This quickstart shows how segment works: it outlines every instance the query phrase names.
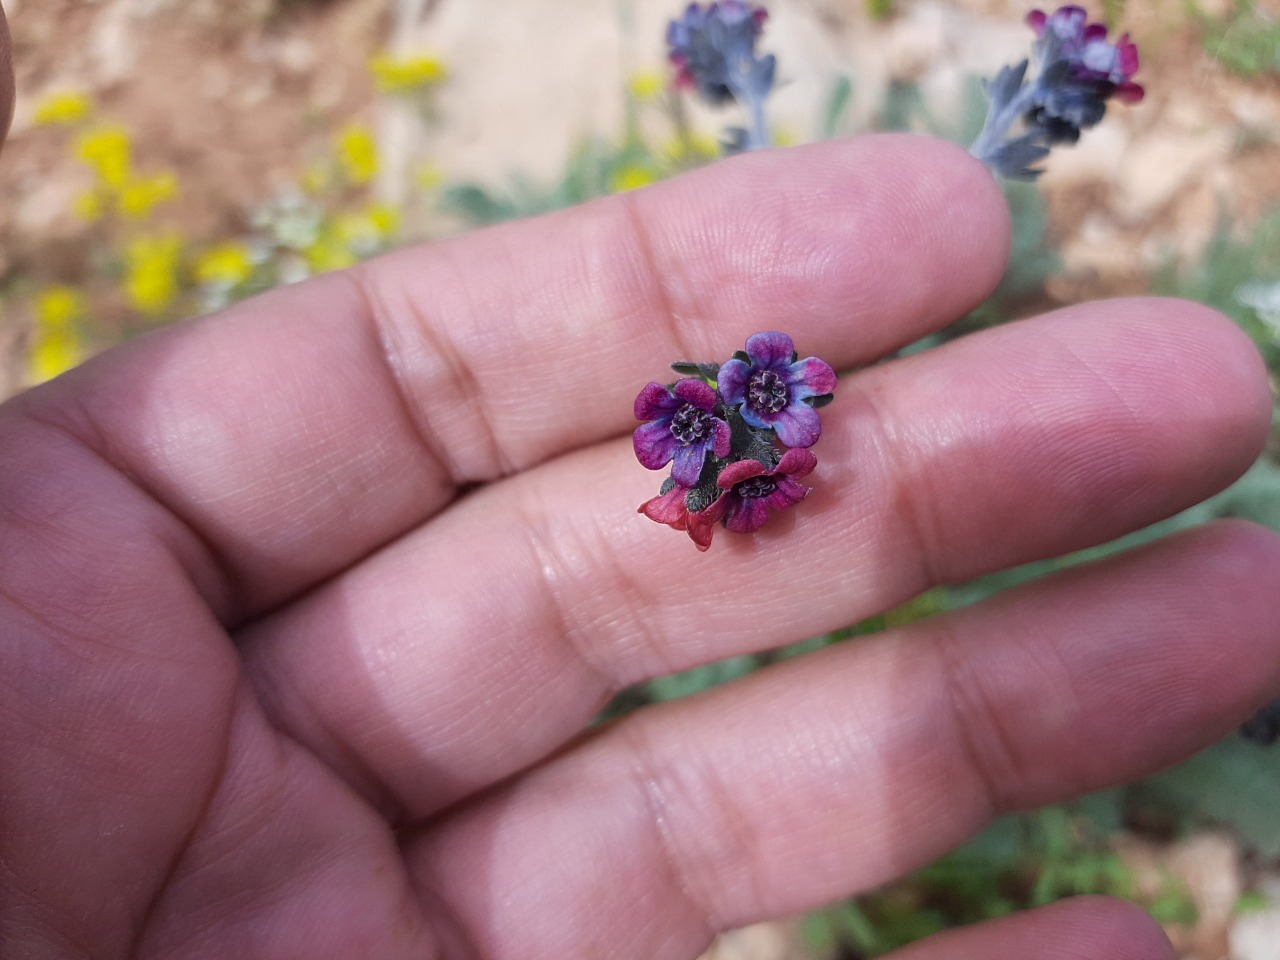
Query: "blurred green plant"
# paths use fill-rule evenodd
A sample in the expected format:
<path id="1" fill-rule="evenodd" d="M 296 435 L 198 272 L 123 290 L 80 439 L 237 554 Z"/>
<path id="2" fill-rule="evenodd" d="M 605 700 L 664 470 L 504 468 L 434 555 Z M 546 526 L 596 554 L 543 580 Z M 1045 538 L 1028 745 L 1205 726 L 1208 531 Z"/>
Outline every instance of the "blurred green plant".
<path id="1" fill-rule="evenodd" d="M 1235 0 L 1230 13 L 1220 17 L 1209 17 L 1192 3 L 1191 14 L 1201 27 L 1204 49 L 1231 71 L 1249 77 L 1280 72 L 1280 20 L 1275 11 L 1261 10 L 1255 0 Z"/>
<path id="2" fill-rule="evenodd" d="M 1194 300 L 1208 305 L 1233 318 L 1257 343 L 1271 369 L 1280 371 L 1280 205 L 1267 211 L 1249 234 L 1241 235 L 1224 216 L 1202 257 L 1194 266 L 1180 268 L 1172 262 L 1158 274 L 1153 285 L 1155 292 Z"/>
<path id="3" fill-rule="evenodd" d="M 1141 893 L 1134 873 L 1112 849 L 1107 838 L 1120 827 L 1121 791 L 1108 791 L 1072 804 L 998 818 L 987 830 L 941 860 L 888 887 L 810 914 L 801 927 L 808 947 L 829 956 L 839 951 L 866 958 L 877 957 L 947 928 L 992 919 L 1019 910 L 1082 894 L 1102 894 L 1124 897 L 1142 905 L 1161 923 L 1192 923 L 1196 917 L 1195 905 L 1183 883 L 1167 876 L 1154 896 Z"/>

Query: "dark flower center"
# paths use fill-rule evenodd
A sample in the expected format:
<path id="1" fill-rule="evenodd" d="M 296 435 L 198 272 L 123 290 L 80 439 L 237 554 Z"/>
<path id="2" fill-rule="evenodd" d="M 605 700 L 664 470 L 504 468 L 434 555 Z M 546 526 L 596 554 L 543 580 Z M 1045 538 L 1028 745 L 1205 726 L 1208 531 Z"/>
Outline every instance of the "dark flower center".
<path id="1" fill-rule="evenodd" d="M 688 445 L 704 440 L 712 433 L 712 415 L 692 404 L 686 403 L 673 415 L 670 425 L 671 434 L 683 444 Z"/>
<path id="2" fill-rule="evenodd" d="M 747 402 L 754 410 L 764 413 L 776 414 L 785 408 L 788 402 L 788 390 L 786 382 L 775 372 L 771 370 L 755 372 L 750 376 L 747 387 Z"/>
<path id="3" fill-rule="evenodd" d="M 736 485 L 735 492 L 741 497 L 754 499 L 769 496 L 778 486 L 772 478 L 764 476 L 757 476 L 744 481 Z"/>

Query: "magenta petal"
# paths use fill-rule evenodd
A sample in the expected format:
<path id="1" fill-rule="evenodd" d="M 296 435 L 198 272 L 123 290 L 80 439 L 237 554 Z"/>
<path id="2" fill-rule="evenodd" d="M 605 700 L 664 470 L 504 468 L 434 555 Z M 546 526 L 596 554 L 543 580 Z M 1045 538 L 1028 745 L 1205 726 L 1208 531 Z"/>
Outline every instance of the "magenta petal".
<path id="1" fill-rule="evenodd" d="M 728 515 L 725 521 L 726 528 L 737 533 L 751 533 L 763 526 L 768 517 L 769 511 L 765 498 L 738 498 Z"/>
<path id="2" fill-rule="evenodd" d="M 758 367 L 771 368 L 790 365 L 795 352 L 792 339 L 787 334 L 776 332 L 760 332 L 749 337 L 746 343 L 746 351 Z"/>
<path id="3" fill-rule="evenodd" d="M 817 464 L 817 458 L 810 450 L 802 448 L 794 448 L 789 450 L 784 454 L 774 472 L 777 475 L 784 475 L 795 478 L 804 477 L 811 473 Z"/>
<path id="4" fill-rule="evenodd" d="M 729 455 L 731 447 L 731 429 L 726 421 L 715 419 L 715 433 L 712 448 L 717 457 L 724 458 Z"/>
<path id="5" fill-rule="evenodd" d="M 649 469 L 660 469 L 674 458 L 679 442 L 672 434 L 668 424 L 664 421 L 645 423 L 635 430 L 633 436 L 633 446 L 637 458 L 642 465 Z"/>
<path id="6" fill-rule="evenodd" d="M 729 464 L 722 469 L 717 479 L 717 484 L 720 488 L 728 490 L 742 481 L 768 473 L 768 469 L 760 461 L 749 458 Z"/>
<path id="7" fill-rule="evenodd" d="M 789 477 L 784 477 L 777 481 L 777 485 L 774 491 L 765 499 L 773 509 L 778 510 L 788 508 L 806 498 L 812 488 L 804 485 Z"/>
<path id="8" fill-rule="evenodd" d="M 816 443 L 821 434 L 821 422 L 817 411 L 803 402 L 798 402 L 790 405 L 780 413 L 772 425 L 782 443 L 789 447 L 807 448 Z"/>
<path id="9" fill-rule="evenodd" d="M 1027 14 L 1026 23 L 1035 31 L 1038 36 L 1043 35 L 1047 16 L 1043 11 L 1036 9 Z"/>
<path id="10" fill-rule="evenodd" d="M 634 412 L 636 420 L 654 420 L 681 407 L 682 402 L 672 395 L 671 391 L 664 385 L 654 382 L 650 382 L 642 390 L 635 400 Z"/>
<path id="11" fill-rule="evenodd" d="M 686 500 L 688 489 L 677 484 L 667 493 L 651 499 L 642 504 L 638 511 L 656 522 L 671 526 L 678 530 L 686 529 L 687 515 L 687 505 Z"/>
<path id="12" fill-rule="evenodd" d="M 791 365 L 791 375 L 795 397 L 818 396 L 834 392 L 837 384 L 836 374 L 829 364 L 815 357 L 810 357 Z"/>
<path id="13" fill-rule="evenodd" d="M 703 380 L 689 378 L 678 381 L 674 387 L 674 395 L 681 401 L 692 404 L 701 409 L 709 412 L 713 410 L 716 402 L 716 390 Z"/>

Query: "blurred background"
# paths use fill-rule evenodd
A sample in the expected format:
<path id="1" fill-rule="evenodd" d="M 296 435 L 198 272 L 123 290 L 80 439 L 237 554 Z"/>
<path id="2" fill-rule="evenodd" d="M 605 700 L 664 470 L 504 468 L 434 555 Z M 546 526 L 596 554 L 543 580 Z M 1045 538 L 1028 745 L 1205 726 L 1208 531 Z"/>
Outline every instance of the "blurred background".
<path id="1" fill-rule="evenodd" d="M 683 12 L 678 0 L 5 0 L 13 37 L 19 102 L 0 170 L 0 398 L 47 379 L 120 340 L 271 287 L 351 264 L 387 249 L 630 189 L 718 159 L 723 127 L 742 122 L 732 109 L 714 112 L 673 93 L 663 45 L 665 21 Z M 1206 302 L 1236 319 L 1280 371 L 1280 0 L 1091 0 L 1090 13 L 1139 42 L 1146 99 L 1132 108 L 1114 103 L 1102 125 L 1050 158 L 1041 181 L 1006 188 L 1015 222 L 1014 255 L 1005 281 L 987 304 L 913 350 L 1055 305 L 1114 294 L 1165 292 Z M 1280 744 L 1266 749 L 1235 735 L 1170 772 L 1066 806 L 1007 817 L 960 851 L 898 884 L 802 917 L 726 935 L 710 955 L 728 959 L 871 958 L 928 933 L 1076 893 L 1109 892 L 1141 902 L 1167 929 L 1185 958 L 1280 960 Z M 774 135 L 784 145 L 878 129 L 911 129 L 969 142 L 983 121 L 982 78 L 1027 55 L 1031 33 L 1022 22 L 1032 3 L 991 0 L 774 0 L 761 48 L 778 55 L 780 85 L 768 108 Z M 1238 484 L 1212 501 L 1116 545 L 930 593 L 880 618 L 776 652 L 726 661 L 625 692 L 613 712 L 696 692 L 792 655 L 973 602 L 1017 582 L 1218 516 L 1243 516 L 1280 529 L 1280 441 Z"/>

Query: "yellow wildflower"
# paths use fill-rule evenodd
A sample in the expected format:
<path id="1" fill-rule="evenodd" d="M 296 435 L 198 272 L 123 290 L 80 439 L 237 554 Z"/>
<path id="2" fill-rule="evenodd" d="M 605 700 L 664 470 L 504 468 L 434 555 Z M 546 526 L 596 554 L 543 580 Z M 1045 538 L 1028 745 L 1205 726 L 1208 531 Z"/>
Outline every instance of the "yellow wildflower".
<path id="1" fill-rule="evenodd" d="M 176 176 L 169 171 L 154 176 L 129 178 L 119 191 L 118 201 L 121 212 L 127 217 L 134 219 L 143 219 L 149 216 L 154 207 L 175 197 L 178 190 L 178 182 Z"/>
<path id="2" fill-rule="evenodd" d="M 95 223 L 101 219 L 106 211 L 101 194 L 95 190 L 91 190 L 79 194 L 75 199 L 73 208 L 75 216 L 87 223 Z"/>
<path id="3" fill-rule="evenodd" d="M 443 170 L 438 166 L 429 162 L 421 165 L 417 171 L 417 184 L 421 189 L 430 191 L 439 188 L 445 177 Z"/>
<path id="4" fill-rule="evenodd" d="M 132 148 L 131 138 L 126 130 L 116 125 L 104 125 L 85 132 L 77 140 L 75 148 L 77 156 L 93 169 L 102 183 L 117 190 L 122 189 L 130 179 Z"/>
<path id="5" fill-rule="evenodd" d="M 405 93 L 439 83 L 445 79 L 447 72 L 444 64 L 440 59 L 427 55 L 398 57 L 386 52 L 375 56 L 369 61 L 368 66 L 379 90 L 385 93 Z"/>
<path id="6" fill-rule="evenodd" d="M 54 378 L 79 364 L 84 358 L 85 352 L 79 337 L 72 331 L 61 331 L 39 336 L 33 344 L 29 358 L 28 377 L 34 385 Z"/>
<path id="7" fill-rule="evenodd" d="M 233 287 L 245 282 L 252 275 L 254 267 L 251 252 L 244 243 L 228 242 L 211 248 L 200 255 L 196 262 L 195 271 L 196 280 L 202 284 L 215 284 Z"/>
<path id="8" fill-rule="evenodd" d="M 400 211 L 390 204 L 382 203 L 375 203 L 367 209 L 367 219 L 380 241 L 384 243 L 394 240 L 400 229 L 402 219 Z"/>
<path id="9" fill-rule="evenodd" d="M 663 93 L 668 84 L 666 74 L 657 70 L 642 70 L 634 73 L 628 78 L 628 92 L 636 99 L 642 101 L 650 101 L 655 99 Z"/>
<path id="10" fill-rule="evenodd" d="M 721 145 L 715 137 L 703 132 L 695 131 L 683 136 L 673 137 L 662 146 L 662 154 L 671 161 L 710 160 L 718 158 L 722 151 Z"/>
<path id="11" fill-rule="evenodd" d="M 45 289 L 37 296 L 35 312 L 38 329 L 42 332 L 64 331 L 83 316 L 85 308 L 82 295 L 72 288 L 64 285 L 53 285 Z"/>
<path id="12" fill-rule="evenodd" d="M 150 316 L 159 316 L 174 302 L 179 292 L 178 270 L 181 253 L 181 241 L 177 236 L 139 238 L 128 245 L 125 251 L 125 267 L 124 290 L 131 305 L 141 312 Z"/>
<path id="13" fill-rule="evenodd" d="M 84 358 L 85 350 L 74 325 L 83 317 L 85 306 L 83 298 L 78 292 L 68 286 L 56 285 L 45 289 L 37 296 L 35 306 L 36 334 L 28 359 L 28 376 L 32 383 L 40 383 L 53 378 L 79 364 Z"/>
<path id="14" fill-rule="evenodd" d="M 313 163 L 304 172 L 301 179 L 301 186 L 306 193 L 312 196 L 318 196 L 323 194 L 329 189 L 331 178 L 329 167 L 325 164 Z"/>
<path id="15" fill-rule="evenodd" d="M 33 121 L 38 125 L 72 125 L 84 119 L 92 112 L 93 102 L 89 95 L 82 92 L 63 91 L 46 94 L 36 105 Z"/>
<path id="16" fill-rule="evenodd" d="M 366 127 L 353 123 L 339 134 L 337 145 L 338 160 L 348 181 L 355 185 L 362 185 L 371 181 L 378 172 L 379 162 L 377 145 L 372 132 Z"/>
<path id="17" fill-rule="evenodd" d="M 655 182 L 659 177 L 652 168 L 641 165 L 634 164 L 623 167 L 613 175 L 611 186 L 612 192 L 619 193 L 643 187 Z"/>
<path id="18" fill-rule="evenodd" d="M 781 147 L 792 146 L 800 142 L 796 131 L 784 128 L 779 128 L 774 131 L 774 145 Z"/>

